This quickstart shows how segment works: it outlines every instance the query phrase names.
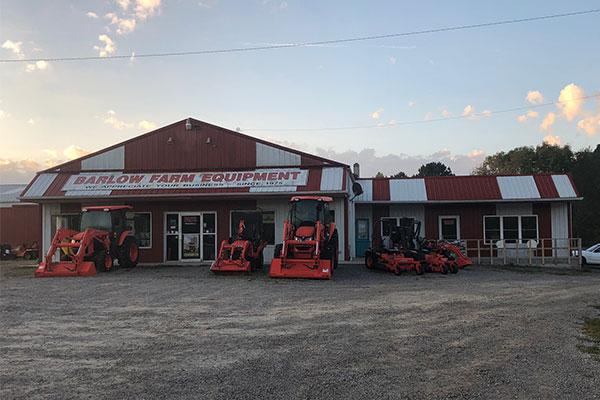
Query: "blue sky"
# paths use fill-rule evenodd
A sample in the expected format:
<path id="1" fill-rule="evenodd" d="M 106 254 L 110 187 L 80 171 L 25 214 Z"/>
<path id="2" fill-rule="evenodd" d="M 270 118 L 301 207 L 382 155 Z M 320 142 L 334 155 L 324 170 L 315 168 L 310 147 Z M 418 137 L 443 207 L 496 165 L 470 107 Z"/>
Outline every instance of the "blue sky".
<path id="1" fill-rule="evenodd" d="M 563 90 L 563 99 L 600 93 L 600 13 L 549 21 L 338 45 L 203 56 L 129 60 L 0 64 L 0 129 L 4 143 L 0 148 L 0 178 L 3 183 L 28 180 L 32 171 L 127 139 L 151 129 L 189 116 L 327 156 L 349 163 L 360 161 L 366 174 L 382 170 L 389 174 L 401 169 L 411 174 L 423 162 L 439 158 L 460 173 L 468 173 L 487 154 L 521 145 L 536 145 L 545 140 L 570 144 L 577 149 L 598 144 L 600 136 L 600 107 L 595 99 L 574 103 L 566 109 L 555 106 L 535 108 L 527 117 L 527 111 L 394 127 L 394 122 L 413 121 L 527 106 L 542 100 L 536 93 L 526 100 L 528 92 L 540 92 L 544 102 L 557 102 Z M 492 1 L 277 1 L 173 0 L 31 1 L 3 0 L 0 6 L 0 58 L 80 56 L 197 50 L 311 41 L 408 31 L 543 15 L 598 8 L 598 1 L 559 2 L 555 1 L 502 2 Z M 378 124 L 382 128 L 335 131 L 263 131 L 259 128 L 333 127 Z"/>

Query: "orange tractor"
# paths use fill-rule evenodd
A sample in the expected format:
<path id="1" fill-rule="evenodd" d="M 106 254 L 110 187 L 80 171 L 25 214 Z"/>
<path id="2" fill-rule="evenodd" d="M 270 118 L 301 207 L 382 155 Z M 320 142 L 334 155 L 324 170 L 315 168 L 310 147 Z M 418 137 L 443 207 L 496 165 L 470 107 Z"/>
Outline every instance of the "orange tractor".
<path id="1" fill-rule="evenodd" d="M 377 267 L 381 267 L 397 275 L 403 272 L 409 272 L 413 271 L 418 275 L 422 275 L 425 267 L 423 257 L 417 250 L 418 227 L 417 230 L 413 219 L 402 218 L 399 226 L 392 227 L 389 236 L 384 236 L 380 248 L 370 248 L 365 253 L 365 266 L 369 269 L 373 269 Z"/>
<path id="2" fill-rule="evenodd" d="M 273 278 L 293 278 L 330 279 L 338 263 L 338 233 L 335 224 L 332 220 L 329 208 L 329 204 L 334 200 L 330 197 L 324 196 L 296 196 L 291 198 L 289 219 L 284 222 L 283 237 L 283 243 L 276 245 L 273 260 L 270 267 L 269 276 Z"/>
<path id="3" fill-rule="evenodd" d="M 257 269 L 262 269 L 264 262 L 263 250 L 268 243 L 261 238 L 262 228 L 262 212 L 248 213 L 245 219 L 240 219 L 236 238 L 222 241 L 217 259 L 212 265 L 210 270 L 216 273 L 225 272 L 250 272 Z"/>
<path id="4" fill-rule="evenodd" d="M 47 254 L 35 272 L 35 277 L 52 277 L 93 276 L 98 271 L 111 271 L 114 267 L 114 260 L 118 260 L 119 266 L 127 268 L 131 268 L 137 266 L 139 255 L 139 247 L 133 233 L 127 226 L 126 212 L 133 208 L 130 206 L 96 206 L 83 208 L 81 215 L 81 227 L 80 231 L 68 229 L 57 229 Z"/>

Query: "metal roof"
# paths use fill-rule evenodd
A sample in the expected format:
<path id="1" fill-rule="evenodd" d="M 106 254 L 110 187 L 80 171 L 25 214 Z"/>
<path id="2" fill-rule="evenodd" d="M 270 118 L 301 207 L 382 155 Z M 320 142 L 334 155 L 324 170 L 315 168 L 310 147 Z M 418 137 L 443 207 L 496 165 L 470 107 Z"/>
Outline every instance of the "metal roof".
<path id="1" fill-rule="evenodd" d="M 354 200 L 359 203 L 379 202 L 402 203 L 451 202 L 476 202 L 531 201 L 552 200 L 557 201 L 579 199 L 577 191 L 569 175 L 563 174 L 540 174 L 536 175 L 506 176 L 461 176 L 396 179 L 383 178 L 359 179 L 358 182 L 362 185 L 364 193 Z"/>

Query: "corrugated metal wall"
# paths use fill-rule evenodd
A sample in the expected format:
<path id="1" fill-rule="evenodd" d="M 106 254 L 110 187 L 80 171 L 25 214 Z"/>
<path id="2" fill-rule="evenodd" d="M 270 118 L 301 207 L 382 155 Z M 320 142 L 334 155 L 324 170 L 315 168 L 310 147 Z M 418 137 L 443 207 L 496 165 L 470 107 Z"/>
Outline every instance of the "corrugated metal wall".
<path id="1" fill-rule="evenodd" d="M 28 205 L 15 205 L 11 207 L 4 207 L 0 208 L 0 244 L 9 244 L 15 246 L 22 244 L 30 244 L 35 241 L 41 244 L 41 221 L 40 206 L 27 204 Z"/>

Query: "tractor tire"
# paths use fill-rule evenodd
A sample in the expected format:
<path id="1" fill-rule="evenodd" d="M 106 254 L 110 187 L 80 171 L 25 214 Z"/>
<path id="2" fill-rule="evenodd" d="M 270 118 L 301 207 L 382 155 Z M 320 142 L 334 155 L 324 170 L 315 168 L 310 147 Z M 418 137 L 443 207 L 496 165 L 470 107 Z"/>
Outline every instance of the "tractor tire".
<path id="1" fill-rule="evenodd" d="M 338 254 L 339 248 L 338 249 L 339 243 L 337 230 L 335 230 L 330 241 L 331 245 L 331 249 L 333 256 L 333 269 L 337 269 L 338 265 L 339 257 L 339 252 Z"/>
<path id="2" fill-rule="evenodd" d="M 128 236 L 118 250 L 118 257 L 120 266 L 124 268 L 133 268 L 137 266 L 139 259 L 139 247 L 134 237 L 132 236 Z"/>
<path id="3" fill-rule="evenodd" d="M 417 275 L 422 275 L 424 274 L 424 270 L 422 264 L 421 266 L 420 264 L 415 267 L 415 271 Z"/>
<path id="4" fill-rule="evenodd" d="M 448 266 L 444 264 L 442 267 L 442 269 L 441 273 L 445 275 L 448 274 Z"/>
<path id="5" fill-rule="evenodd" d="M 264 266 L 264 255 L 261 253 L 258 257 L 251 262 L 252 270 L 255 271 L 262 271 Z"/>
<path id="6" fill-rule="evenodd" d="M 280 258 L 281 256 L 283 246 L 280 242 L 280 244 L 277 244 L 274 249 L 274 258 Z"/>
<path id="7" fill-rule="evenodd" d="M 99 250 L 94 254 L 93 259 L 95 267 L 98 272 L 110 272 L 113 268 L 113 262 L 112 257 L 103 250 Z"/>
<path id="8" fill-rule="evenodd" d="M 24 260 L 31 260 L 33 258 L 31 253 L 29 252 L 25 252 L 25 254 L 23 256 Z"/>
<path id="9" fill-rule="evenodd" d="M 367 252 L 365 255 L 365 267 L 368 269 L 374 269 L 375 267 L 375 259 L 372 253 L 371 252 Z"/>
<path id="10" fill-rule="evenodd" d="M 459 269 L 457 264 L 452 264 L 449 269 L 450 273 L 455 274 L 459 272 Z"/>

